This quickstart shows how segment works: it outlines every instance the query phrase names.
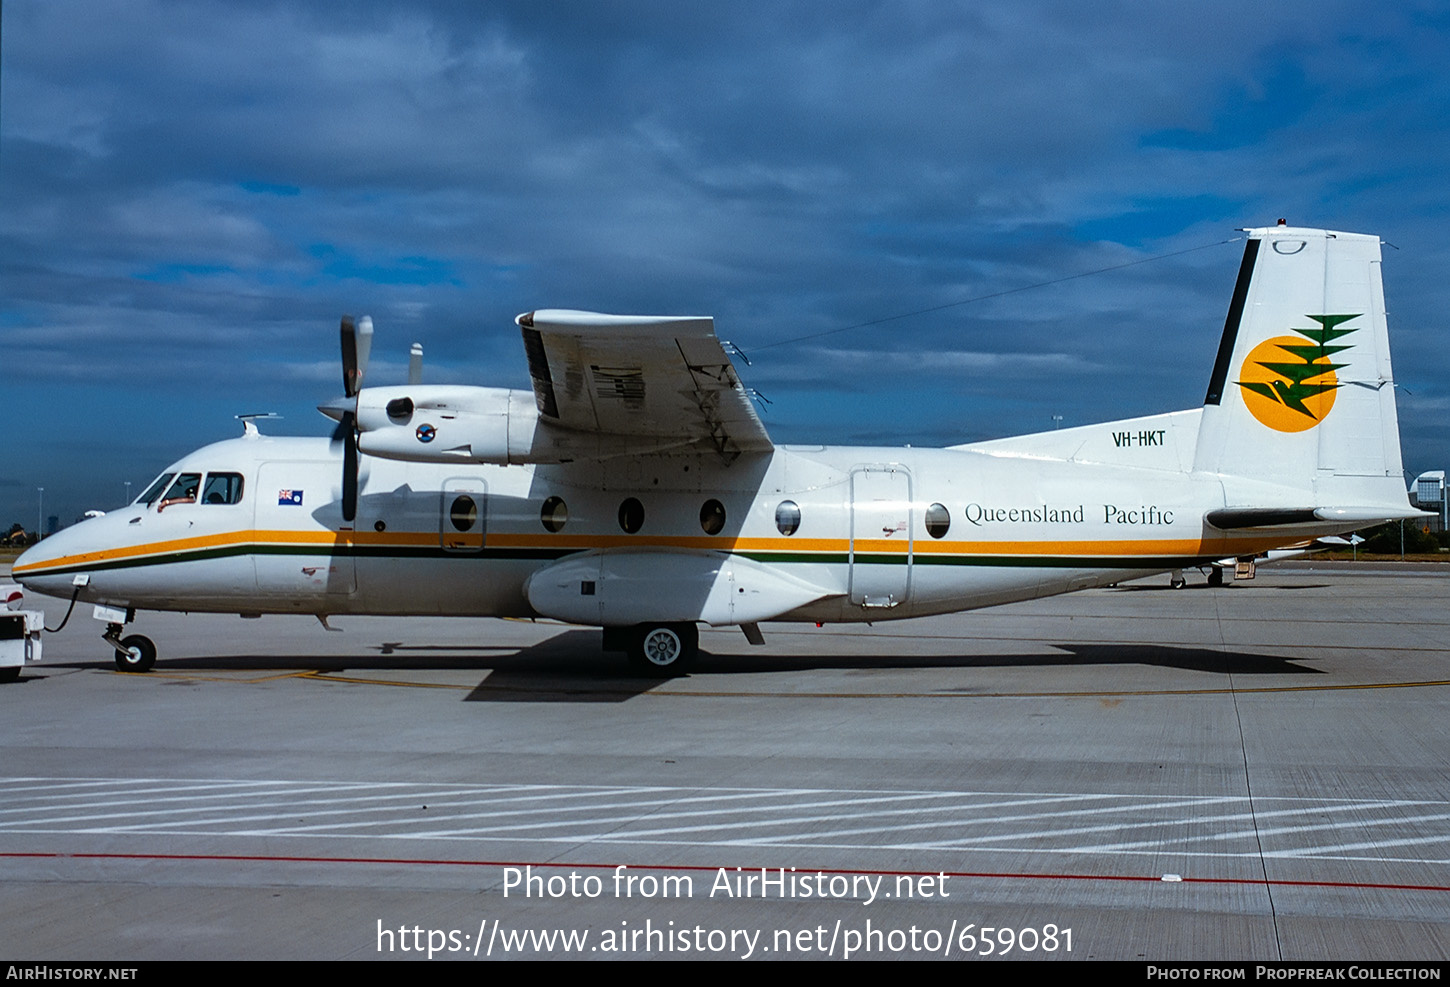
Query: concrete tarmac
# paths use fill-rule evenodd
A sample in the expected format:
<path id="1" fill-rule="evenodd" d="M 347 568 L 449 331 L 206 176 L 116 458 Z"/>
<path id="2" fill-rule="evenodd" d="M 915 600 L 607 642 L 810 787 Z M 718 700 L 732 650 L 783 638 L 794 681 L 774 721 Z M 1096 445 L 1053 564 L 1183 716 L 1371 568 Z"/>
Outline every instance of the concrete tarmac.
<path id="1" fill-rule="evenodd" d="M 864 626 L 765 626 L 765 647 L 751 647 L 737 629 L 701 631 L 702 660 L 691 676 L 662 682 L 633 677 L 592 631 L 547 622 L 337 617 L 331 634 L 309 618 L 141 614 L 133 629 L 155 639 L 161 657 L 151 674 L 118 674 L 87 606 L 45 642 L 45 660 L 0 689 L 0 957 L 31 960 L 240 959 L 502 958 L 966 958 L 1181 960 L 1445 960 L 1450 944 L 1450 567 L 1307 564 L 1266 566 L 1255 580 L 1210 589 L 1196 572 L 1182 591 L 1163 578 L 949 617 Z M 66 606 L 43 602 L 52 626 Z"/>

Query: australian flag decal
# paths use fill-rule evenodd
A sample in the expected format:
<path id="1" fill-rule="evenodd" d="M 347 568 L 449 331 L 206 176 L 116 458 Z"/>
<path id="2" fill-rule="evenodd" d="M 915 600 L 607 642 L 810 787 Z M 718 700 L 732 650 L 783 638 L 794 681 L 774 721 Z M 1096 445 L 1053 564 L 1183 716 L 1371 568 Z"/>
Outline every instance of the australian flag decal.
<path id="1" fill-rule="evenodd" d="M 301 489 L 281 489 L 278 495 L 278 506 L 286 505 L 299 506 L 303 505 L 303 495 L 304 491 Z"/>

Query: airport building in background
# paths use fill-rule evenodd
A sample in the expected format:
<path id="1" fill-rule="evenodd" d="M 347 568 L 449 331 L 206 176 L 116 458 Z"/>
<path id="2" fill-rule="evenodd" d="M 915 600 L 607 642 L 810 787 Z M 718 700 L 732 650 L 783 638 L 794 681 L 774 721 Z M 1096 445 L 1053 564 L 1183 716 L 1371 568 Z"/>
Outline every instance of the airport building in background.
<path id="1" fill-rule="evenodd" d="M 1447 521 L 1446 473 L 1443 469 L 1425 472 L 1419 475 L 1409 489 L 1409 494 L 1412 505 L 1422 510 L 1434 512 L 1435 517 L 1425 519 L 1426 525 L 1430 531 L 1442 532 L 1450 529 Z"/>

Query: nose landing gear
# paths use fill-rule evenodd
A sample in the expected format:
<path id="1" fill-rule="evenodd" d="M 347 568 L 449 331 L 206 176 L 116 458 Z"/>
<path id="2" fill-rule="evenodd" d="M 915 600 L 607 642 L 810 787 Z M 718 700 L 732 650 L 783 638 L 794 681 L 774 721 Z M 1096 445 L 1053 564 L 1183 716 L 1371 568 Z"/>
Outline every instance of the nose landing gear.
<path id="1" fill-rule="evenodd" d="M 115 648 L 115 664 L 118 671 L 139 673 L 149 671 L 154 665 L 157 654 L 155 644 L 148 638 L 142 635 L 120 636 L 125 627 L 123 623 L 114 622 L 109 624 L 102 638 Z"/>

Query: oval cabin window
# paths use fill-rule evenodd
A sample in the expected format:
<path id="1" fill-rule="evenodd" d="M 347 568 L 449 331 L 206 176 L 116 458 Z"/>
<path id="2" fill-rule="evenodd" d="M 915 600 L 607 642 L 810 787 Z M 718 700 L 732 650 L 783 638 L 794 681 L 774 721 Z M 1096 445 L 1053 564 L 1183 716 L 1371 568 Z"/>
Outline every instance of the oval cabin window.
<path id="1" fill-rule="evenodd" d="M 621 503 L 618 513 L 619 526 L 627 533 L 632 534 L 638 532 L 642 526 L 644 518 L 644 509 L 642 504 L 638 499 L 630 497 Z"/>
<path id="2" fill-rule="evenodd" d="M 788 536 L 794 534 L 801 524 L 801 511 L 795 502 L 787 500 L 782 502 L 776 509 L 776 525 L 781 534 Z"/>
<path id="3" fill-rule="evenodd" d="M 568 509 L 566 504 L 559 496 L 551 496 L 544 501 L 541 510 L 541 521 L 546 530 L 559 533 L 568 521 Z"/>
<path id="4" fill-rule="evenodd" d="M 718 500 L 710 499 L 702 506 L 700 514 L 700 523 L 702 528 L 707 534 L 714 535 L 723 530 L 726 520 L 726 513 L 723 504 Z"/>
<path id="5" fill-rule="evenodd" d="M 933 538 L 941 539 L 948 532 L 950 525 L 950 516 L 946 507 L 939 503 L 933 503 L 927 510 L 925 514 L 925 524 L 928 534 Z"/>
<path id="6" fill-rule="evenodd" d="M 455 529 L 461 532 L 470 531 L 478 521 L 478 510 L 475 501 L 467 495 L 460 495 L 452 502 L 449 513 L 450 520 Z"/>

